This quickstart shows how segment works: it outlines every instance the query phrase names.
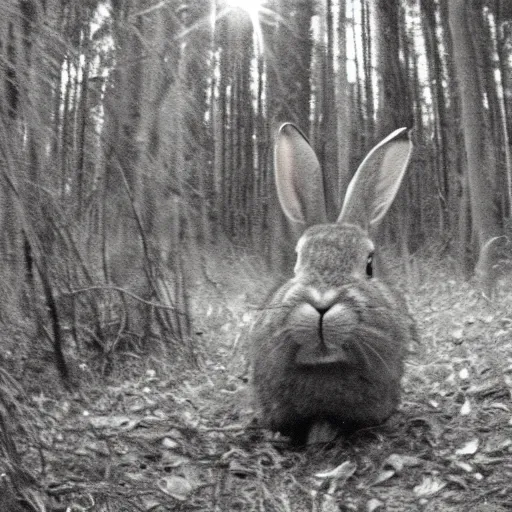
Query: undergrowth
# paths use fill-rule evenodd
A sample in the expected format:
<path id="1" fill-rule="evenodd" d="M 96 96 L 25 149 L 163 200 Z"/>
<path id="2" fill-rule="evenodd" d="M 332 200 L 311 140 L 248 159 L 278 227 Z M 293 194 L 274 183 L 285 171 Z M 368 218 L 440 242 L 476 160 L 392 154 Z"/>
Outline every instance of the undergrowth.
<path id="1" fill-rule="evenodd" d="M 414 261 L 408 277 L 407 297 L 420 329 L 420 343 L 411 349 L 403 382 L 402 406 L 384 426 L 360 431 L 327 447 L 291 448 L 286 439 L 258 428 L 250 390 L 247 335 L 254 313 L 276 282 L 261 263 L 237 254 L 210 254 L 203 273 L 192 285 L 191 294 L 194 323 L 194 340 L 199 356 L 194 366 L 178 362 L 162 348 L 144 354 L 129 350 L 119 355 L 109 376 L 100 376 L 90 361 L 78 361 L 76 371 L 81 384 L 77 392 L 62 391 L 51 363 L 44 360 L 25 362 L 18 360 L 13 340 L 22 338 L 19 331 L 3 333 L 2 366 L 8 369 L 0 374 L 0 510 L 182 511 L 400 511 L 495 511 L 511 509 L 512 388 L 512 295 L 504 282 L 493 300 L 485 299 L 475 286 L 458 278 L 447 263 Z"/>

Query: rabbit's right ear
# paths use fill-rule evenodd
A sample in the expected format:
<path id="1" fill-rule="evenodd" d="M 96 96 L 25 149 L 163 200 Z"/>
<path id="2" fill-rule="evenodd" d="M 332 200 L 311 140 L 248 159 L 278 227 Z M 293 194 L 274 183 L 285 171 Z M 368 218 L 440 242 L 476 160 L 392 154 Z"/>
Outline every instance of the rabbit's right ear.
<path id="1" fill-rule="evenodd" d="M 291 123 L 285 123 L 280 128 L 277 135 L 274 152 L 274 163 L 276 186 L 281 207 L 288 218 L 297 223 L 310 225 L 327 222 L 323 177 L 319 162 L 314 151 L 305 137 L 299 129 Z"/>
<path id="2" fill-rule="evenodd" d="M 402 128 L 393 132 L 378 144 L 370 151 L 357 170 L 348 187 L 345 197 L 343 207 L 337 222 L 355 224 L 366 230 L 379 224 L 391 205 L 397 193 L 406 170 L 413 147 L 406 128 Z"/>

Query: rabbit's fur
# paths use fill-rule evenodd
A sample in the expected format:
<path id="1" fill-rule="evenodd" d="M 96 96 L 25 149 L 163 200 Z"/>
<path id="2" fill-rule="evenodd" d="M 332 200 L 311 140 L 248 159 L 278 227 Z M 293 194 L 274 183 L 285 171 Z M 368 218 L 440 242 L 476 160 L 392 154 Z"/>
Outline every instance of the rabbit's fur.
<path id="1" fill-rule="evenodd" d="M 281 127 L 277 137 L 275 153 L 276 181 L 280 202 L 289 219 L 307 228 L 298 242 L 295 275 L 279 289 L 265 306 L 252 331 L 253 361 L 253 382 L 264 426 L 291 437 L 295 443 L 323 441 L 333 433 L 381 423 L 389 417 L 399 402 L 404 358 L 411 340 L 415 338 L 415 327 L 402 297 L 387 284 L 372 275 L 373 244 L 367 232 L 380 221 L 393 201 L 405 171 L 412 147 L 404 129 L 397 130 L 374 148 L 363 162 L 349 185 L 341 214 L 335 224 L 326 223 L 322 173 L 316 157 L 307 140 L 294 125 L 287 123 Z"/>

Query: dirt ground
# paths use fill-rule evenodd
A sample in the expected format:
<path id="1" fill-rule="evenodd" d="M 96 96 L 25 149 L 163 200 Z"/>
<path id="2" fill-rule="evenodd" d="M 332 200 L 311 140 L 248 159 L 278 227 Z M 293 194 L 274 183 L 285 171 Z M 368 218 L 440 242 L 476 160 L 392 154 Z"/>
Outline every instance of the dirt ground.
<path id="1" fill-rule="evenodd" d="M 74 394 L 61 390 L 48 364 L 40 363 L 40 371 L 23 391 L 2 372 L 0 418 L 11 418 L 21 425 L 16 433 L 19 458 L 4 448 L 4 462 L 0 472 L 0 510 L 5 511 L 212 511 L 317 512 L 358 511 L 496 511 L 512 509 L 512 292 L 504 282 L 493 299 L 484 298 L 475 286 L 454 276 L 448 265 L 416 264 L 406 292 L 419 328 L 421 341 L 408 356 L 401 407 L 384 426 L 357 432 L 328 446 L 293 449 L 285 439 L 256 427 L 249 377 L 247 333 L 256 309 L 273 284 L 258 267 L 241 260 L 231 264 L 231 279 L 222 281 L 222 269 L 211 271 L 208 284 L 196 283 L 194 293 L 195 340 L 200 358 L 196 368 L 175 363 L 169 355 L 126 353 L 107 380 L 98 376 L 85 359 L 77 368 L 82 386 Z M 17 357 L 13 348 L 9 357 Z"/>

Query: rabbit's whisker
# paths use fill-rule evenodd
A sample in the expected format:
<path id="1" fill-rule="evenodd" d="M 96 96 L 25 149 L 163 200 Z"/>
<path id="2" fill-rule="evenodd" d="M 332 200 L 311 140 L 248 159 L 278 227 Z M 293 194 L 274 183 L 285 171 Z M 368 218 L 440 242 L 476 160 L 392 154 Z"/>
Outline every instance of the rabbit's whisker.
<path id="1" fill-rule="evenodd" d="M 370 351 L 379 359 L 382 364 L 386 369 L 387 372 L 391 374 L 392 373 L 390 368 L 388 364 L 384 358 L 382 356 L 379 351 L 368 342 L 366 341 L 360 340 L 360 342 L 361 346 L 366 348 Z"/>

